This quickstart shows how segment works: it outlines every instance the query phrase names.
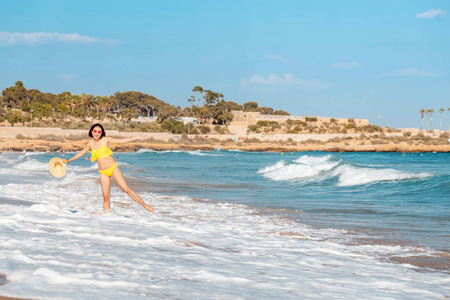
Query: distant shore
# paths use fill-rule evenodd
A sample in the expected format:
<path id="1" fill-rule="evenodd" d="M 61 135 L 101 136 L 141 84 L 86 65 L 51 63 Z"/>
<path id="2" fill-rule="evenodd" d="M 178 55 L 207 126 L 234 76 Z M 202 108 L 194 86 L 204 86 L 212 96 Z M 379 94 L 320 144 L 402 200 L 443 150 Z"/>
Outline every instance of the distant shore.
<path id="1" fill-rule="evenodd" d="M 450 145 L 410 145 L 402 143 L 368 144 L 352 143 L 352 141 L 330 142 L 317 143 L 315 140 L 306 141 L 301 143 L 292 142 L 288 142 L 281 140 L 258 141 L 254 138 L 248 141 L 238 142 L 227 140 L 222 140 L 213 136 L 203 137 L 200 143 L 191 137 L 183 139 L 167 134 L 170 138 L 165 141 L 154 139 L 150 133 L 146 133 L 150 137 L 146 141 L 123 144 L 112 144 L 112 149 L 119 152 L 132 152 L 144 149 L 149 149 L 157 151 L 172 150 L 184 150 L 191 151 L 200 150 L 207 151 L 216 149 L 248 151 L 289 152 L 314 151 L 335 152 L 399 152 L 403 153 L 424 152 L 450 152 Z M 79 151 L 84 147 L 88 140 L 87 138 L 73 141 L 60 138 L 60 140 L 53 140 L 50 138 L 41 139 L 37 138 L 4 138 L 0 135 L 0 151 L 3 153 L 8 151 L 19 152 L 27 151 L 48 152 L 68 152 Z M 127 137 L 138 133 L 126 133 Z"/>

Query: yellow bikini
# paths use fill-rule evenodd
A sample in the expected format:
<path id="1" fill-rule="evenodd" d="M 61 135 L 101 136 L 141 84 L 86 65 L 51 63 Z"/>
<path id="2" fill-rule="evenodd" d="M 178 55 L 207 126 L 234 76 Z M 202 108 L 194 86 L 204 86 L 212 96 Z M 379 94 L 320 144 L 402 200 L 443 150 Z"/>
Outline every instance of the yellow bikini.
<path id="1" fill-rule="evenodd" d="M 117 163 L 115 164 L 111 167 L 105 170 L 99 170 L 99 172 L 108 176 L 111 177 L 115 168 L 117 167 Z"/>
<path id="2" fill-rule="evenodd" d="M 113 155 L 113 153 L 111 149 L 104 145 L 101 145 L 100 147 L 96 149 L 92 147 L 91 160 L 94 163 L 97 159 L 101 159 L 106 158 Z M 115 168 L 117 167 L 117 163 L 111 167 L 105 170 L 99 170 L 99 172 L 108 176 L 111 177 Z"/>

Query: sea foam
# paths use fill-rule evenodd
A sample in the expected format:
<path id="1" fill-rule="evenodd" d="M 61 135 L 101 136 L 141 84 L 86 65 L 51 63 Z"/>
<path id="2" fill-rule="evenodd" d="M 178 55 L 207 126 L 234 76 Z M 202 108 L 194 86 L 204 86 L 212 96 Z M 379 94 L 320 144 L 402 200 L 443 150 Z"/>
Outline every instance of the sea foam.
<path id="1" fill-rule="evenodd" d="M 418 180 L 433 176 L 431 174 L 423 172 L 424 173 L 412 173 L 400 171 L 392 169 L 378 169 L 363 167 L 358 167 L 346 164 L 338 167 L 332 174 L 338 177 L 338 186 L 349 186 L 369 184 L 386 181 L 411 180 Z"/>
<path id="2" fill-rule="evenodd" d="M 32 159 L 30 159 L 16 165 L 15 164 L 14 169 L 20 170 L 33 171 L 43 171 L 48 170 L 48 163 L 39 162 L 39 161 Z"/>
<path id="3" fill-rule="evenodd" d="M 285 161 L 280 161 L 273 165 L 270 165 L 261 169 L 256 172 L 262 174 L 266 178 L 277 181 L 301 179 L 318 180 L 325 178 L 337 178 L 336 186 L 352 186 L 376 183 L 386 181 L 411 180 L 420 180 L 433 175 L 425 172 L 419 173 L 414 173 L 401 171 L 389 168 L 377 168 L 370 166 L 357 166 L 343 160 L 335 158 L 331 155 L 321 156 L 316 157 L 312 156 L 304 155 L 289 163 Z"/>

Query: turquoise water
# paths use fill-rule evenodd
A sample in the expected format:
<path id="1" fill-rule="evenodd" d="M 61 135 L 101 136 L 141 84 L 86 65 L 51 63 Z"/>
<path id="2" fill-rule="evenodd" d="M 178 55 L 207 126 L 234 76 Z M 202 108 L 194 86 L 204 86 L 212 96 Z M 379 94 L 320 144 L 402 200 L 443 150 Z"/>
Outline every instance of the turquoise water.
<path id="1" fill-rule="evenodd" d="M 450 153 L 350 153 L 294 152 L 281 153 L 226 151 L 162 151 L 142 150 L 135 153 L 115 153 L 122 171 L 130 180 L 129 184 L 139 191 L 171 195 L 179 195 L 222 202 L 227 202 L 262 208 L 261 212 L 282 214 L 303 223 L 319 227 L 360 231 L 379 239 L 413 245 L 417 244 L 439 250 L 450 251 Z M 44 153 L 35 155 L 25 155 L 17 154 L 8 155 L 20 159 L 8 161 L 16 169 L 42 171 L 43 165 L 53 156 Z M 0 180 L 7 182 L 33 183 L 40 180 L 45 181 L 46 177 L 25 177 L 5 171 L 0 174 Z M 80 158 L 72 168 L 83 168 L 93 174 L 97 174 L 95 164 Z"/>
<path id="2" fill-rule="evenodd" d="M 155 214 L 150 213 L 134 202 L 113 183 L 111 193 L 111 213 L 103 213 L 97 165 L 83 159 L 71 163 L 64 178 L 53 178 L 48 171 L 48 162 L 53 156 L 49 153 L 10 153 L 0 155 L 0 273 L 6 275 L 7 283 L 0 286 L 0 295 L 25 298 L 110 299 L 140 299 L 157 298 L 180 299 L 357 299 L 363 294 L 368 299 L 440 299 L 450 297 L 448 285 L 450 272 L 450 171 L 449 154 L 353 153 L 300 152 L 296 153 L 255 153 L 235 151 L 161 151 L 142 150 L 134 153 L 114 153 L 129 185 L 149 204 L 155 206 Z"/>
<path id="3" fill-rule="evenodd" d="M 320 227 L 354 230 L 360 230 L 373 235 L 377 238 L 389 241 L 423 245 L 442 250 L 450 250 L 450 154 L 433 153 L 415 154 L 387 153 L 325 153 L 319 152 L 281 153 L 259 153 L 218 151 L 204 152 L 168 151 L 162 152 L 142 151 L 134 154 L 117 154 L 127 165 L 122 167 L 124 173 L 133 176 L 137 182 L 143 184 L 142 189 L 168 194 L 179 195 L 243 204 L 251 206 L 286 210 L 285 214 L 301 222 Z"/>

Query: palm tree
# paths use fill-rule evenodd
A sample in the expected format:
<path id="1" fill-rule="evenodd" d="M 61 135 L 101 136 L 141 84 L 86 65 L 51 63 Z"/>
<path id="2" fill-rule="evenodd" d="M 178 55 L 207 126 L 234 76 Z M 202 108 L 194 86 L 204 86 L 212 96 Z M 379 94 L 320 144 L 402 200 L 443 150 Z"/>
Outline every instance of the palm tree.
<path id="1" fill-rule="evenodd" d="M 423 130 L 423 116 L 425 111 L 426 110 L 422 109 L 419 111 L 421 115 L 421 130 Z"/>
<path id="2" fill-rule="evenodd" d="M 431 130 L 433 130 L 433 117 L 434 109 L 430 109 L 431 123 Z"/>
<path id="3" fill-rule="evenodd" d="M 450 133 L 450 120 L 449 122 L 449 135 Z M 450 106 L 448 109 L 449 113 L 450 111 Z"/>
<path id="4" fill-rule="evenodd" d="M 94 105 L 96 98 L 92 95 L 83 93 L 82 95 L 81 93 L 81 100 L 82 106 L 83 106 L 87 109 L 88 115 L 90 111 L 90 108 Z"/>
<path id="5" fill-rule="evenodd" d="M 430 109 L 428 109 L 426 110 L 427 118 L 427 127 L 429 131 L 430 128 L 429 119 Z"/>
<path id="6" fill-rule="evenodd" d="M 442 128 L 442 114 L 444 110 L 445 109 L 441 108 L 439 109 L 440 113 L 440 132 Z"/>
<path id="7" fill-rule="evenodd" d="M 73 95 L 67 96 L 65 103 L 71 108 L 72 113 L 74 112 L 74 108 L 78 106 L 79 104 L 79 96 L 78 96 L 74 94 Z"/>
<path id="8" fill-rule="evenodd" d="M 100 101 L 100 110 L 104 113 L 108 112 L 107 111 L 107 109 L 109 105 L 109 98 L 105 96 L 101 96 L 99 103 Z"/>
<path id="9" fill-rule="evenodd" d="M 109 113 L 111 110 L 111 106 L 113 102 L 113 97 L 114 97 L 113 95 L 109 95 L 108 98 L 107 105 L 108 103 L 107 110 Z"/>

